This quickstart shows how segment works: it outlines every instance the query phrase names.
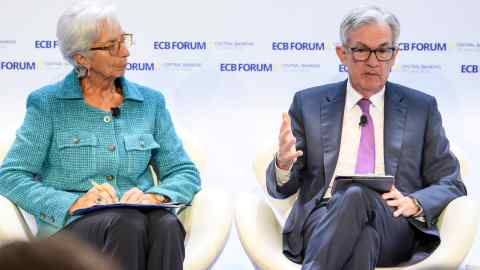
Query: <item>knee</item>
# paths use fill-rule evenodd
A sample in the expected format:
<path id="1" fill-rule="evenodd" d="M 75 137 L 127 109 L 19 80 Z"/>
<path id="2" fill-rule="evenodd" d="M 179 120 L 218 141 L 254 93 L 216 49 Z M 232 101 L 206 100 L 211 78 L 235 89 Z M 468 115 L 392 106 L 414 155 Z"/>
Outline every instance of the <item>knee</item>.
<path id="1" fill-rule="evenodd" d="M 132 209 L 121 209 L 121 211 L 110 211 L 104 215 L 106 215 L 105 219 L 109 222 L 108 226 L 110 230 L 128 233 L 129 235 L 133 236 L 144 237 L 147 233 L 147 220 L 144 214 L 136 210 Z"/>
<path id="2" fill-rule="evenodd" d="M 184 236 L 185 236 L 185 231 L 183 226 L 180 221 L 176 216 L 176 215 L 170 213 L 166 211 L 163 212 L 165 213 L 155 213 L 150 216 L 150 229 L 157 229 L 161 231 L 174 234 L 178 234 L 178 233 Z"/>
<path id="3" fill-rule="evenodd" d="M 345 191 L 343 195 L 343 198 L 344 202 L 351 203 L 360 206 L 364 201 L 366 193 L 366 188 L 359 185 L 350 185 Z"/>

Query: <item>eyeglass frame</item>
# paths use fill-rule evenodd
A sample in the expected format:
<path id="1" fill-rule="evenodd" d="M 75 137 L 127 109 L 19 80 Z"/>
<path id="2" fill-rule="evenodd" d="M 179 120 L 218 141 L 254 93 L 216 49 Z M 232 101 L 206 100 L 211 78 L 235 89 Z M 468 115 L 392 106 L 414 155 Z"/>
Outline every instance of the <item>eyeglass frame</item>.
<path id="1" fill-rule="evenodd" d="M 117 56 L 119 53 L 122 45 L 127 49 L 134 45 L 133 34 L 129 33 L 123 33 L 120 40 L 110 41 L 107 42 L 113 42 L 113 45 L 94 47 L 92 47 L 88 50 L 93 51 L 100 50 L 107 51 L 109 52 L 111 56 Z M 124 37 L 129 37 L 130 41 L 128 45 L 126 42 L 127 39 Z M 117 46 L 119 47 L 116 50 L 112 52 L 116 45 Z"/>
<path id="2" fill-rule="evenodd" d="M 374 49 L 373 49 L 366 47 L 352 47 L 344 46 L 345 49 L 350 51 L 352 54 L 353 59 L 358 62 L 366 62 L 369 60 L 372 53 L 374 54 L 377 61 L 382 62 L 387 62 L 392 60 L 395 54 L 395 53 L 398 49 L 399 48 L 395 46 L 387 47 L 382 47 Z M 387 59 L 379 59 L 377 52 L 381 51 L 382 50 L 390 50 L 391 52 L 391 56 Z M 358 59 L 358 53 L 356 58 L 354 54 L 362 51 L 369 51 L 369 52 L 368 56 L 364 59 Z"/>

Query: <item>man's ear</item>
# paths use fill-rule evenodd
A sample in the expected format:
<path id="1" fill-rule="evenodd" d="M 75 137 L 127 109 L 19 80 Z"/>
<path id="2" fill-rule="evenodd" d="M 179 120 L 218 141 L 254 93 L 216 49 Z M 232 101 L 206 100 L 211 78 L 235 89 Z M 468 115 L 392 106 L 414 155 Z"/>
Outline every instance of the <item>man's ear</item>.
<path id="1" fill-rule="evenodd" d="M 82 66 L 88 70 L 89 68 L 90 70 L 90 60 L 85 56 L 79 53 L 76 53 L 73 57 L 76 63 Z"/>
<path id="2" fill-rule="evenodd" d="M 391 65 L 394 66 L 396 61 L 396 59 L 400 50 L 397 48 L 396 49 L 394 53 L 394 55 L 391 61 Z"/>
<path id="3" fill-rule="evenodd" d="M 342 64 L 345 64 L 347 55 L 346 54 L 345 48 L 341 45 L 336 45 L 336 53 L 339 59 Z"/>

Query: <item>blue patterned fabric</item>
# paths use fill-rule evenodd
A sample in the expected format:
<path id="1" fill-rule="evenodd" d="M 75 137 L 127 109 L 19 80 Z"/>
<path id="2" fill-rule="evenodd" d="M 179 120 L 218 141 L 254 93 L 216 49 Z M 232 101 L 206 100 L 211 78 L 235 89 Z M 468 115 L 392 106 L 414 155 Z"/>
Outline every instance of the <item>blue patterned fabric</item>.
<path id="1" fill-rule="evenodd" d="M 184 150 L 182 144 L 175 131 L 162 94 L 146 87 L 130 82 L 124 78 L 118 79 L 122 87 L 124 97 L 120 117 L 113 117 L 111 112 L 106 112 L 90 106 L 84 102 L 78 78 L 72 71 L 63 81 L 44 87 L 30 94 L 27 103 L 27 112 L 23 124 L 17 132 L 16 139 L 0 168 L 0 194 L 35 216 L 39 229 L 39 235 L 50 235 L 76 219 L 68 214 L 68 210 L 75 200 L 92 187 L 91 180 L 101 183 L 110 183 L 117 191 L 119 198 L 129 189 L 137 187 L 145 192 L 166 195 L 174 202 L 189 203 L 200 188 L 200 179 L 198 171 Z M 156 187 L 148 170 L 149 163 L 156 167 L 160 183 Z"/>

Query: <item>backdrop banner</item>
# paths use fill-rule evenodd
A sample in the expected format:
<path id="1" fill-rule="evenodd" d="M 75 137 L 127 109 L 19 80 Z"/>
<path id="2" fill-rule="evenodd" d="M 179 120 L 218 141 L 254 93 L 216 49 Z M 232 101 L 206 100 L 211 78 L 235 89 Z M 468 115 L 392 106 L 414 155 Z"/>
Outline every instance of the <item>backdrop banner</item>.
<path id="1" fill-rule="evenodd" d="M 176 127 L 188 132 L 205 152 L 207 164 L 202 174 L 204 187 L 218 187 L 230 192 L 233 200 L 238 192 L 257 190 L 252 167 L 255 151 L 276 142 L 283 112 L 288 110 L 294 93 L 302 89 L 345 79 L 347 75 L 345 66 L 341 65 L 335 53 L 335 46 L 339 41 L 339 25 L 344 15 L 351 9 L 365 3 L 353 0 L 337 1 L 234 0 L 176 1 L 137 1 L 115 0 L 123 31 L 133 34 L 135 43 L 131 49 L 126 75 L 129 80 L 152 87 L 165 95 Z M 470 196 L 480 200 L 480 144 L 477 137 L 480 131 L 480 47 L 477 22 L 480 1 L 372 1 L 365 4 L 376 4 L 397 14 L 401 24 L 400 52 L 390 78 L 394 82 L 418 89 L 436 97 L 448 137 L 468 162 L 468 173 L 464 178 Z M 41 1 L 3 0 L 0 19 L 0 144 L 10 144 L 23 120 L 27 95 L 34 90 L 62 79 L 72 68 L 61 56 L 56 38 L 56 23 L 60 15 L 73 1 L 57 0 Z M 227 245 L 213 269 L 243 270 L 253 268 L 243 250 L 234 229 Z M 480 265 L 480 241 L 478 237 L 465 264 Z"/>

